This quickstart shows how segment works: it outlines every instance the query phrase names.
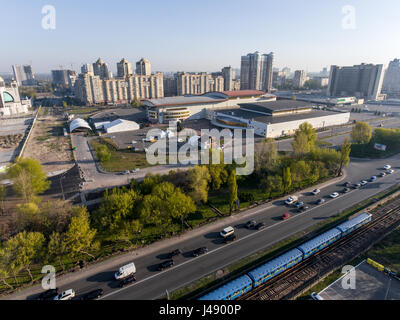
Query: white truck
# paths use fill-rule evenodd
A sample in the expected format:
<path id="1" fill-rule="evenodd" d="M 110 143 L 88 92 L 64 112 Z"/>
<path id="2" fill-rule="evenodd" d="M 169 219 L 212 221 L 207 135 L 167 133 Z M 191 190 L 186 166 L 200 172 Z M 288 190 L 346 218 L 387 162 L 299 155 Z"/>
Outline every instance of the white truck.
<path id="1" fill-rule="evenodd" d="M 285 202 L 285 204 L 290 205 L 294 204 L 298 199 L 298 197 L 294 195 L 290 196 Z"/>
<path id="2" fill-rule="evenodd" d="M 130 263 L 119 268 L 119 269 L 114 275 L 116 280 L 119 280 L 127 277 L 135 273 L 136 273 L 136 268 L 134 263 L 132 262 Z"/>

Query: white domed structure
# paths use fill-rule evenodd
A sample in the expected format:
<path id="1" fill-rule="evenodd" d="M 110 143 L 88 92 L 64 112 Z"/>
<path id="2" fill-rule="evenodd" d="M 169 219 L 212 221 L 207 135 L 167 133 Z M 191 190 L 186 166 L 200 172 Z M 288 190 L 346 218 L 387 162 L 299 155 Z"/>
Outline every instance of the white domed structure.
<path id="1" fill-rule="evenodd" d="M 4 79 L 0 77 L 0 117 L 5 116 L 15 115 L 28 112 L 28 109 L 31 105 L 29 100 L 21 100 L 18 89 L 18 85 L 16 81 L 11 81 L 10 85 L 6 86 Z"/>

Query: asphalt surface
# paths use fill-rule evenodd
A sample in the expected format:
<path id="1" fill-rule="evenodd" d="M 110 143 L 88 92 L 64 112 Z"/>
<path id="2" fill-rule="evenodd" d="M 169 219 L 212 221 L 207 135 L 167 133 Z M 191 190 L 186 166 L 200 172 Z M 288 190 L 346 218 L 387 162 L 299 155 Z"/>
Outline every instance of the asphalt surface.
<path id="1" fill-rule="evenodd" d="M 363 187 L 346 194 L 341 194 L 337 199 L 330 199 L 329 195 L 333 192 L 342 190 L 344 181 L 321 189 L 321 195 L 313 196 L 308 193 L 296 194 L 311 208 L 303 213 L 295 213 L 293 209 L 284 205 L 282 200 L 276 201 L 271 204 L 252 209 L 239 215 L 227 218 L 209 227 L 207 232 L 181 241 L 177 240 L 170 245 L 141 255 L 129 254 L 130 260 L 135 262 L 137 270 L 136 276 L 137 282 L 122 289 L 118 288 L 118 282 L 113 279 L 113 274 L 122 264 L 109 266 L 90 276 L 81 276 L 78 280 L 71 276 L 71 281 L 62 281 L 60 288 L 64 290 L 72 287 L 79 295 L 101 287 L 105 293 L 102 299 L 120 300 L 143 299 L 156 299 L 165 296 L 166 289 L 170 292 L 223 267 L 270 246 L 275 243 L 326 219 L 335 214 L 400 182 L 400 154 L 389 159 L 383 160 L 353 160 L 347 170 L 345 181 L 358 182 L 380 172 L 385 164 L 391 164 L 395 172 Z M 174 258 L 175 266 L 162 272 L 156 270 L 159 263 L 165 260 L 165 254 L 179 247 L 184 252 L 181 256 Z M 221 229 L 230 225 L 234 226 L 238 240 L 229 244 L 222 244 L 218 234 Z M 267 228 L 260 231 L 247 230 L 243 226 L 250 218 L 267 224 Z M 18 297 L 14 296 L 4 297 L 8 299 L 34 299 L 39 291 L 34 292 L 28 289 L 29 294 L 20 293 Z M 192 250 L 205 245 L 209 250 L 208 254 L 195 258 L 191 256 Z M 284 222 L 280 217 L 287 212 L 291 213 L 292 217 Z M 322 205 L 316 206 L 315 201 L 320 198 L 325 198 L 326 202 Z"/>

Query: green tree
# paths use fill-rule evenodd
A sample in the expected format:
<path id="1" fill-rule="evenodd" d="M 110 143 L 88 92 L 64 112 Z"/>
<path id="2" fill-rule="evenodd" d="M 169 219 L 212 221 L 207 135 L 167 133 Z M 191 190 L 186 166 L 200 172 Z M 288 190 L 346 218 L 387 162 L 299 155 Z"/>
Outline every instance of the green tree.
<path id="1" fill-rule="evenodd" d="M 290 167 L 284 167 L 283 170 L 282 180 L 283 182 L 284 191 L 287 192 L 289 191 L 292 185 L 292 177 Z"/>
<path id="2" fill-rule="evenodd" d="M 283 191 L 283 187 L 282 178 L 278 175 L 271 175 L 269 176 L 264 178 L 260 181 L 260 185 L 259 186 L 263 192 L 267 193 L 269 198 L 271 198 L 273 192 L 281 193 Z"/>
<path id="3" fill-rule="evenodd" d="M 196 204 L 202 202 L 206 203 L 208 200 L 208 185 L 211 178 L 207 166 L 198 166 L 198 165 L 193 168 L 188 170 L 188 174 L 190 195 Z"/>
<path id="4" fill-rule="evenodd" d="M 224 163 L 223 154 L 223 152 L 219 150 L 211 149 L 210 148 L 209 154 L 210 160 L 208 165 L 208 169 L 210 176 L 210 185 L 212 190 L 218 190 L 226 183 L 228 176 L 228 172 Z M 219 160 L 219 164 L 212 161 L 213 157 L 217 160 Z"/>
<path id="5" fill-rule="evenodd" d="M 67 253 L 66 243 L 65 243 L 63 235 L 59 233 L 55 232 L 53 232 L 50 236 L 47 249 L 48 249 L 48 255 L 52 258 L 57 260 L 62 268 L 63 272 L 65 270 L 65 266 L 63 260 Z"/>
<path id="6" fill-rule="evenodd" d="M 3 284 L 13 290 L 13 286 L 8 283 L 8 281 L 7 281 L 11 274 L 10 269 L 11 255 L 8 253 L 10 252 L 5 249 L 7 248 L 1 248 L 0 246 L 0 280 Z"/>
<path id="7" fill-rule="evenodd" d="M 315 130 L 311 124 L 307 122 L 305 122 L 300 125 L 298 130 L 296 130 L 295 136 L 296 138 L 296 134 L 303 133 L 305 133 L 307 137 L 307 139 L 310 145 L 310 149 L 313 149 L 315 145 L 315 142 L 317 138 L 317 135 Z"/>
<path id="8" fill-rule="evenodd" d="M 42 254 L 43 245 L 45 241 L 43 234 L 36 232 L 29 232 L 23 231 L 8 240 L 5 246 L 7 251 L 9 251 L 11 255 L 10 268 L 12 272 L 17 283 L 18 283 L 16 276 L 21 270 L 25 269 L 28 273 L 33 283 L 33 277 L 31 273 L 31 266 L 34 261 L 39 258 Z"/>
<path id="9" fill-rule="evenodd" d="M 349 142 L 349 138 L 346 137 L 345 141 L 344 142 L 341 146 L 340 153 L 340 162 L 337 174 L 338 176 L 342 174 L 342 171 L 344 167 L 348 165 L 350 161 L 351 143 Z"/>
<path id="10" fill-rule="evenodd" d="M 351 139 L 357 143 L 361 144 L 365 144 L 369 142 L 371 140 L 372 134 L 372 129 L 370 125 L 368 123 L 364 122 L 357 122 L 355 126 L 352 129 L 351 135 Z"/>
<path id="11" fill-rule="evenodd" d="M 293 141 L 292 140 L 292 145 L 293 151 L 296 157 L 300 157 L 310 152 L 311 150 L 310 144 L 307 137 L 306 133 L 302 132 L 299 132 L 295 137 Z"/>
<path id="12" fill-rule="evenodd" d="M 35 159 L 23 158 L 17 160 L 15 164 L 9 170 L 8 175 L 13 181 L 13 188 L 16 193 L 23 197 L 26 203 L 27 202 L 31 201 L 36 195 L 42 193 L 47 190 L 50 186 L 51 182 L 47 180 L 47 176 L 42 167 L 39 161 Z"/>
<path id="13" fill-rule="evenodd" d="M 96 244 L 94 242 L 94 238 L 97 230 L 90 228 L 89 215 L 85 207 L 80 207 L 78 212 L 76 216 L 72 217 L 71 221 L 64 236 L 66 251 L 71 258 L 75 259 L 82 254 L 86 256 L 94 257 L 90 252 L 91 250 L 96 248 Z"/>
<path id="14" fill-rule="evenodd" d="M 235 170 L 232 170 L 228 178 L 227 184 L 229 192 L 229 198 L 230 214 L 232 214 L 233 209 L 236 202 L 237 202 L 238 196 L 238 187 L 236 179 L 236 174 Z"/>
<path id="15" fill-rule="evenodd" d="M 140 107 L 141 103 L 139 99 L 136 97 L 135 97 L 133 101 L 131 103 L 132 106 L 136 107 Z"/>
<path id="16" fill-rule="evenodd" d="M 260 149 L 256 152 L 255 161 L 255 170 L 259 173 L 263 171 L 268 172 L 273 171 L 277 164 L 279 159 L 278 151 L 275 140 L 270 138 L 266 138 L 262 143 Z"/>
<path id="17" fill-rule="evenodd" d="M 0 185 L 0 197 L 1 206 L 0 208 L 2 214 L 4 211 L 4 201 L 7 191 L 5 186 L 4 185 Z"/>
<path id="18" fill-rule="evenodd" d="M 106 145 L 102 144 L 100 144 L 95 146 L 95 151 L 97 156 L 101 163 L 102 162 L 106 162 L 110 160 L 112 155 L 111 151 L 109 149 Z"/>

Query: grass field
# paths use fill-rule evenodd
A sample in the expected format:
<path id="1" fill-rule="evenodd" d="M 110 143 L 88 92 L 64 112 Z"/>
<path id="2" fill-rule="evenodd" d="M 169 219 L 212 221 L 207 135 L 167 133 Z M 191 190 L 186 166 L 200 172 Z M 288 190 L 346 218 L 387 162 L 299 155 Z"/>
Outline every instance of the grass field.
<path id="1" fill-rule="evenodd" d="M 121 172 L 125 170 L 132 170 L 136 168 L 145 168 L 150 166 L 146 159 L 146 154 L 143 152 L 135 152 L 128 150 L 116 150 L 113 146 L 102 139 L 94 139 L 90 141 L 90 142 L 94 150 L 98 144 L 102 144 L 106 146 L 111 153 L 111 157 L 109 160 L 100 162 L 103 169 L 108 172 Z"/>

